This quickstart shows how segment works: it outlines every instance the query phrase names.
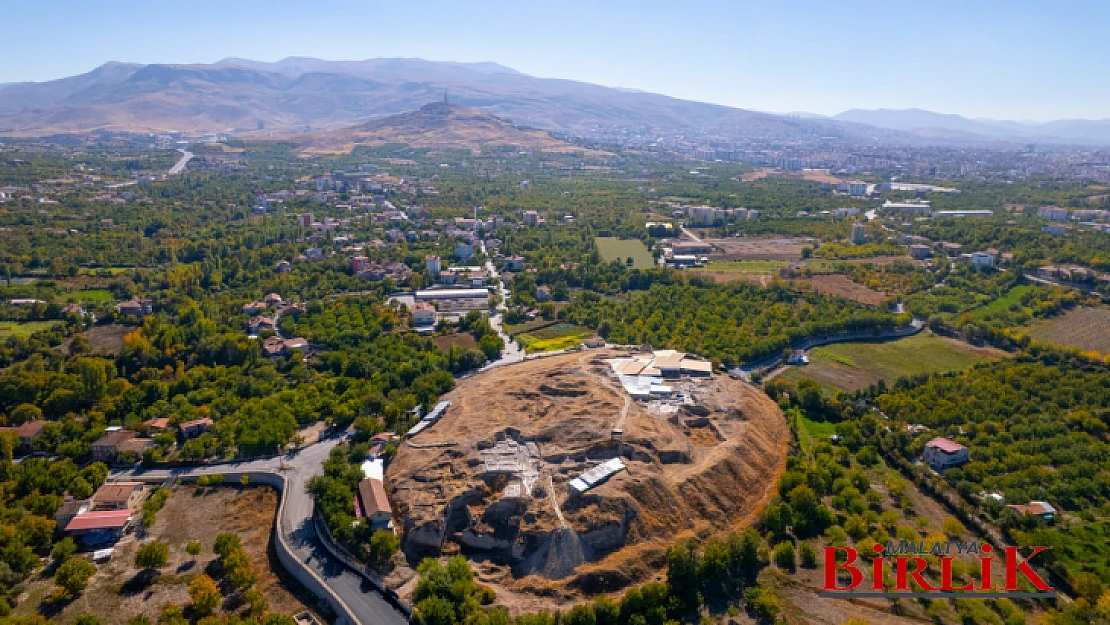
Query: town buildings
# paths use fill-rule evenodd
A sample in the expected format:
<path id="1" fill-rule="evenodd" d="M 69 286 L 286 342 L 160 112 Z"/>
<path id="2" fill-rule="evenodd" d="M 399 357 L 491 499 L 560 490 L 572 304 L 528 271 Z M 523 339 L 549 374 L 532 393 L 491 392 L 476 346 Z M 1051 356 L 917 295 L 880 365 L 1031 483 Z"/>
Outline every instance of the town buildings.
<path id="1" fill-rule="evenodd" d="M 944 437 L 937 437 L 926 443 L 923 456 L 924 462 L 935 471 L 939 472 L 966 464 L 969 459 L 969 451 L 967 447 Z"/>

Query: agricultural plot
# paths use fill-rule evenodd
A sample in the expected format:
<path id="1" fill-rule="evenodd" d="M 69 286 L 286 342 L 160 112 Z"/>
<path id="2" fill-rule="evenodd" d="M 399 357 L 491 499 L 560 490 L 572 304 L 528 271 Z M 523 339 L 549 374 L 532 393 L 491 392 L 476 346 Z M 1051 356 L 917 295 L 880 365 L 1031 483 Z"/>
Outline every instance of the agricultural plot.
<path id="1" fill-rule="evenodd" d="M 1110 353 L 1110 308 L 1102 306 L 1098 307 L 1077 307 L 1064 314 L 1036 324 L 1028 334 L 1035 340 L 1088 350 L 1094 350 L 1104 353 Z"/>
<path id="2" fill-rule="evenodd" d="M 735 280 L 745 280 L 765 285 L 768 278 L 776 273 L 787 262 L 778 260 L 727 260 L 725 261 L 711 261 L 705 267 L 693 268 L 688 271 L 692 273 L 704 275 L 713 279 L 719 283 L 725 283 Z"/>
<path id="3" fill-rule="evenodd" d="M 115 300 L 113 293 L 107 289 L 87 289 L 64 294 L 59 297 L 59 301 L 65 303 L 94 304 L 110 302 Z"/>
<path id="4" fill-rule="evenodd" d="M 560 323 L 541 329 L 516 335 L 514 339 L 522 345 L 527 353 L 531 353 L 553 351 L 570 348 L 581 343 L 587 338 L 593 335 L 592 330 L 572 324 Z"/>
<path id="5" fill-rule="evenodd" d="M 651 269 L 654 264 L 653 257 L 643 242 L 637 239 L 621 239 L 614 237 L 596 237 L 595 242 L 602 257 L 607 262 L 618 260 L 623 263 L 630 258 L 634 261 L 632 267 L 639 269 Z"/>
<path id="6" fill-rule="evenodd" d="M 963 370 L 980 361 L 1002 358 L 1006 353 L 996 349 L 975 347 L 957 340 L 937 336 L 927 332 L 898 340 L 879 343 L 840 343 L 817 348 L 809 352 L 810 365 L 788 369 L 782 376 L 793 383 L 805 377 L 817 382 L 830 393 L 840 390 L 849 391 L 863 389 L 881 380 L 891 383 L 901 376 Z"/>
<path id="7" fill-rule="evenodd" d="M 982 319 L 992 314 L 1006 311 L 1012 305 L 1019 303 L 1022 297 L 1034 288 L 1032 285 L 1024 284 L 1015 286 L 1008 291 L 1001 297 L 985 305 L 975 309 L 970 312 L 971 317 Z"/>
<path id="8" fill-rule="evenodd" d="M 773 238 L 769 239 L 759 238 L 736 237 L 734 238 L 725 238 L 703 239 L 705 243 L 713 245 L 719 251 L 709 256 L 711 260 L 734 260 L 738 259 L 761 260 L 795 261 L 800 259 L 805 242 L 799 239 L 785 238 Z"/>
<path id="9" fill-rule="evenodd" d="M 859 284 L 842 274 L 821 274 L 803 280 L 814 290 L 826 295 L 841 297 L 864 304 L 874 306 L 880 304 L 890 296 L 884 293 Z"/>
<path id="10" fill-rule="evenodd" d="M 26 337 L 36 332 L 48 329 L 59 323 L 55 321 L 38 321 L 24 322 L 0 321 L 0 339 L 10 337 L 8 336 Z"/>

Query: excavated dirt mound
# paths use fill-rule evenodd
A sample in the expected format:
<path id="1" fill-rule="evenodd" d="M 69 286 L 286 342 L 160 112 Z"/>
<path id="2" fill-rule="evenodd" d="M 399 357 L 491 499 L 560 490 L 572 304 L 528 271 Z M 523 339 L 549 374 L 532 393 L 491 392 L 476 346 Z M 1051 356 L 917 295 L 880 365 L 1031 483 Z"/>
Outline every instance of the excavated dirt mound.
<path id="1" fill-rule="evenodd" d="M 687 399 L 645 402 L 630 399 L 605 360 L 626 353 L 591 351 L 535 360 L 482 373 L 462 381 L 446 398 L 453 403 L 439 422 L 403 444 L 388 470 L 386 482 L 403 532 L 403 548 L 411 559 L 459 552 L 478 562 L 481 579 L 497 588 L 500 596 L 528 593 L 556 601 L 573 599 L 583 591 L 614 591 L 657 575 L 667 546 L 680 536 L 706 536 L 750 523 L 763 505 L 784 465 L 789 432 L 778 406 L 757 388 L 726 376 L 666 381 Z M 613 457 L 621 459 L 627 469 L 581 495 L 571 488 L 570 481 Z"/>

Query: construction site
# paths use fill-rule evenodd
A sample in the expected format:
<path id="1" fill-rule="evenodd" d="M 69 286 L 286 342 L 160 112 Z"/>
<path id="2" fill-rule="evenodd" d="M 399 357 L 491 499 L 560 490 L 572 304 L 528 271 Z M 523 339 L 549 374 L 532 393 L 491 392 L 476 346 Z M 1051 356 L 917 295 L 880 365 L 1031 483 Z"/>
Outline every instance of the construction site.
<path id="1" fill-rule="evenodd" d="M 402 444 L 385 479 L 399 519 L 403 550 L 413 564 L 423 557 L 460 553 L 471 559 L 482 582 L 497 590 L 499 602 L 520 610 L 550 608 L 581 598 L 582 587 L 609 593 L 656 577 L 665 565 L 665 548 L 680 536 L 705 537 L 753 523 L 784 466 L 789 432 L 778 406 L 759 389 L 725 375 L 713 374 L 707 364 L 690 358 L 691 370 L 682 373 L 683 355 L 676 352 L 635 354 L 601 349 L 532 360 L 470 376 L 444 398 L 452 408 L 417 437 Z M 653 377 L 652 362 L 676 367 L 666 380 L 671 395 L 655 399 L 638 397 L 628 392 L 628 361 L 635 358 L 650 361 L 637 372 Z M 412 589 L 398 582 L 402 597 Z"/>

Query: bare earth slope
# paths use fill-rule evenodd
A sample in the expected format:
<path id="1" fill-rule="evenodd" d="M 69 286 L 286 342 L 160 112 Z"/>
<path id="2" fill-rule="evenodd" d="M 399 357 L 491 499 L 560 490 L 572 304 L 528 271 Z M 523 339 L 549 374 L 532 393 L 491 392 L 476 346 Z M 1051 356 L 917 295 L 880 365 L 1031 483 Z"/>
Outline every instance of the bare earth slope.
<path id="1" fill-rule="evenodd" d="M 297 135 L 293 138 L 308 152 L 348 152 L 356 145 L 378 146 L 388 144 L 404 144 L 413 148 L 451 149 L 465 149 L 479 154 L 484 147 L 512 147 L 553 152 L 585 151 L 565 142 L 554 139 L 545 131 L 518 128 L 509 122 L 494 116 L 456 104 L 440 102 L 425 105 L 418 110 L 395 115 L 351 128 L 327 132 Z"/>
<path id="2" fill-rule="evenodd" d="M 501 597 L 540 595 L 555 602 L 573 599 L 584 586 L 593 591 L 609 591 L 652 578 L 659 570 L 666 547 L 679 536 L 705 536 L 750 522 L 762 507 L 785 462 L 788 428 L 778 406 L 758 389 L 723 375 L 673 383 L 693 401 L 681 407 L 674 400 L 669 411 L 660 409 L 661 402 L 634 402 L 623 392 L 605 360 L 617 353 L 591 351 L 535 360 L 474 375 L 445 397 L 454 403 L 438 423 L 403 445 L 389 469 L 386 482 L 403 527 L 404 550 L 412 557 L 460 552 L 481 563 L 482 580 L 495 586 Z M 628 469 L 583 495 L 572 494 L 568 481 L 611 458 L 621 458 Z M 611 430 L 623 421 L 623 436 L 612 437 Z M 516 605 L 542 606 L 524 599 Z"/>

